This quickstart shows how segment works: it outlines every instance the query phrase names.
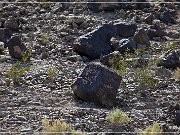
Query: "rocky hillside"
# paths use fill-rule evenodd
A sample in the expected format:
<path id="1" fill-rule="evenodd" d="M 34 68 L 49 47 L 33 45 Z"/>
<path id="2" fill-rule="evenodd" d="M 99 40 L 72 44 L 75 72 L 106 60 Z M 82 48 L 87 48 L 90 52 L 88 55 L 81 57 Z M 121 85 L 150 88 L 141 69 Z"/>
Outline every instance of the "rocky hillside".
<path id="1" fill-rule="evenodd" d="M 118 132 L 119 135 L 128 132 L 128 134 L 136 134 L 143 131 L 150 132 L 162 132 L 157 135 L 169 132 L 166 134 L 179 134 L 180 130 L 180 6 L 177 0 L 173 3 L 159 2 L 154 3 L 146 1 L 142 3 L 135 1 L 132 3 L 115 3 L 120 1 L 115 0 L 111 3 L 92 3 L 100 1 L 97 0 L 75 2 L 55 3 L 38 3 L 34 1 L 24 3 L 20 0 L 4 0 L 0 5 L 0 132 L 14 132 L 14 134 L 27 133 L 32 134 L 36 132 L 62 132 L 66 131 L 71 132 L 79 131 L 91 134 L 90 132 Z M 56 124 L 52 123 L 56 120 L 63 121 L 65 126 L 62 127 L 62 123 Z M 153 129 L 146 128 L 152 125 L 157 127 Z M 41 0 L 37 2 L 49 2 Z"/>

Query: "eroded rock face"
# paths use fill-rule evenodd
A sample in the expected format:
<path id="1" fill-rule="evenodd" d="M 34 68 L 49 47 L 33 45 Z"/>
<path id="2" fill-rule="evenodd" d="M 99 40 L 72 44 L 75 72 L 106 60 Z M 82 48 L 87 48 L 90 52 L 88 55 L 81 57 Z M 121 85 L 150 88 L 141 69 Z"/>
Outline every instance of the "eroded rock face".
<path id="1" fill-rule="evenodd" d="M 150 45 L 150 41 L 146 31 L 144 29 L 140 29 L 135 33 L 134 37 L 134 41 L 138 43 L 138 44 L 147 45 L 147 46 Z"/>
<path id="2" fill-rule="evenodd" d="M 22 51 L 23 52 L 27 50 L 27 49 L 25 45 L 23 44 L 19 35 L 15 35 L 11 36 L 11 37 L 7 42 L 6 46 L 8 47 L 9 53 L 11 56 L 12 57 L 17 58 L 21 58 Z"/>
<path id="3" fill-rule="evenodd" d="M 10 39 L 10 38 L 12 34 L 11 30 L 7 28 L 0 28 L 0 42 L 4 42 L 5 46 L 3 47 L 7 47 L 6 44 L 7 40 Z"/>
<path id="4" fill-rule="evenodd" d="M 7 28 L 14 30 L 18 30 L 19 26 L 18 22 L 17 22 L 16 18 L 12 17 L 9 17 L 4 23 L 4 27 Z"/>
<path id="5" fill-rule="evenodd" d="M 125 53 L 128 49 L 132 54 L 135 50 L 136 48 L 137 50 L 137 45 L 135 41 L 133 39 L 129 38 L 127 39 L 123 39 L 119 41 L 119 44 L 118 49 L 120 53 Z"/>
<path id="6" fill-rule="evenodd" d="M 73 47 L 74 50 L 79 53 L 86 56 L 91 59 L 98 59 L 103 55 L 105 55 L 111 52 L 111 44 L 110 40 L 116 33 L 116 29 L 113 25 L 109 24 L 105 24 L 95 30 L 85 35 L 81 36 L 74 42 Z"/>
<path id="7" fill-rule="evenodd" d="M 116 100 L 116 96 L 122 77 L 118 75 L 115 71 L 111 70 L 104 66 L 99 63 L 96 63 L 94 62 L 87 65 L 79 76 L 76 80 L 71 86 L 73 91 L 76 96 L 83 100 L 90 102 L 92 102 L 99 105 L 108 106 L 108 107 L 113 106 Z"/>
<path id="8" fill-rule="evenodd" d="M 175 69 L 178 67 L 180 67 L 180 50 L 178 49 L 179 50 L 174 50 L 170 52 L 168 52 L 162 55 L 160 58 L 159 62 L 157 64 L 158 66 L 162 66 L 166 68 L 170 68 Z"/>
<path id="9" fill-rule="evenodd" d="M 117 29 L 117 35 L 124 37 L 127 37 L 125 38 L 130 37 L 134 36 L 135 33 L 137 28 L 137 24 L 134 22 L 117 22 L 119 23 L 115 23 L 114 25 Z"/>
<path id="10" fill-rule="evenodd" d="M 172 16 L 169 11 L 164 11 L 160 16 L 160 20 L 164 22 L 165 23 L 175 23 L 175 22 Z"/>

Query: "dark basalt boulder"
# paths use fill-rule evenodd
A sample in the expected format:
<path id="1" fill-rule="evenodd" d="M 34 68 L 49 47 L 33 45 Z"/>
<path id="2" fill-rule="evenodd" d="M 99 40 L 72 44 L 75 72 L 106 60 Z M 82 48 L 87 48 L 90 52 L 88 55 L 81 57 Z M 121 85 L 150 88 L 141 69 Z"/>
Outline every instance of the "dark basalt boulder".
<path id="1" fill-rule="evenodd" d="M 110 40 L 116 33 L 116 28 L 111 24 L 104 24 L 93 31 L 85 35 L 81 36 L 76 40 L 72 46 L 75 51 L 82 55 L 84 55 L 88 57 L 90 59 L 98 59 L 103 55 L 105 55 L 111 52 L 111 44 Z"/>
<path id="2" fill-rule="evenodd" d="M 178 49 L 179 50 L 175 50 L 168 52 L 167 52 L 161 56 L 159 62 L 158 61 L 157 66 L 161 66 L 166 68 L 175 69 L 179 67 L 180 67 L 180 50 Z"/>
<path id="3" fill-rule="evenodd" d="M 143 29 L 142 28 L 140 29 L 135 33 L 134 38 L 133 38 L 136 43 L 148 46 L 150 45 L 150 42 L 147 32 Z"/>
<path id="4" fill-rule="evenodd" d="M 117 29 L 117 35 L 121 36 L 126 38 L 134 36 L 135 33 L 137 29 L 137 24 L 134 22 L 117 22 L 119 23 L 115 23 L 114 25 Z"/>
<path id="5" fill-rule="evenodd" d="M 92 102 L 98 105 L 101 105 L 107 107 L 111 107 L 115 104 L 116 100 L 116 96 L 119 88 L 122 77 L 120 76 L 114 71 L 99 63 L 96 63 L 94 62 L 87 65 L 79 76 L 71 86 L 74 93 L 77 97 L 83 100 L 88 102 Z"/>
<path id="6" fill-rule="evenodd" d="M 6 28 L 0 28 L 0 42 L 4 42 L 4 44 L 5 46 L 3 47 L 7 47 L 6 43 L 9 38 L 10 40 L 11 34 L 12 36 L 12 31 L 10 29 Z"/>
<path id="7" fill-rule="evenodd" d="M 124 53 L 128 50 L 131 52 L 129 53 L 134 53 L 134 52 L 137 48 L 137 44 L 133 39 L 129 38 L 127 39 L 123 39 L 119 41 L 118 51 L 123 54 Z"/>
<path id="8" fill-rule="evenodd" d="M 165 23 L 167 24 L 170 23 L 175 23 L 175 22 L 172 16 L 169 11 L 164 11 L 160 16 L 160 20 Z"/>
<path id="9" fill-rule="evenodd" d="M 4 23 L 4 27 L 7 28 L 8 28 L 12 30 L 18 30 L 19 29 L 19 25 L 17 19 L 13 17 L 9 17 Z"/>
<path id="10" fill-rule="evenodd" d="M 14 35 L 8 40 L 7 41 L 6 47 L 7 45 L 9 52 L 9 54 L 12 56 L 10 57 L 18 58 L 18 59 L 22 57 L 22 53 L 27 50 L 26 46 L 24 45 L 19 35 Z"/>

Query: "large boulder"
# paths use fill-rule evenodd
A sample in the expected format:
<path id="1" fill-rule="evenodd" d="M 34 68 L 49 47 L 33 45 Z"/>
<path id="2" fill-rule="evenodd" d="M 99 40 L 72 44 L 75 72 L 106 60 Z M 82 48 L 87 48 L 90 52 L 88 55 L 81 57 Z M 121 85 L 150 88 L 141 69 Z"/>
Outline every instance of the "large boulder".
<path id="1" fill-rule="evenodd" d="M 4 42 L 5 46 L 3 47 L 7 47 L 6 44 L 7 40 L 10 39 L 10 38 L 12 34 L 11 30 L 7 28 L 0 28 L 0 42 Z"/>
<path id="2" fill-rule="evenodd" d="M 180 49 L 176 49 L 178 50 L 172 50 L 174 51 L 167 52 L 161 56 L 159 62 L 157 64 L 158 66 L 162 66 L 166 68 L 175 69 L 179 67 L 180 67 Z"/>
<path id="3" fill-rule="evenodd" d="M 142 28 L 140 29 L 135 33 L 134 37 L 134 41 L 138 43 L 139 44 L 146 45 L 146 46 L 150 45 L 150 42 L 147 32 L 143 29 Z"/>
<path id="4" fill-rule="evenodd" d="M 4 27 L 7 28 L 14 30 L 18 30 L 19 26 L 17 19 L 13 17 L 9 17 L 4 23 Z"/>
<path id="5" fill-rule="evenodd" d="M 7 42 L 6 46 L 8 47 L 9 53 L 11 56 L 11 57 L 18 58 L 18 59 L 22 57 L 22 53 L 26 51 L 27 49 L 25 45 L 23 43 L 19 35 L 15 35 L 11 36 L 11 37 Z"/>
<path id="6" fill-rule="evenodd" d="M 118 50 L 120 53 L 124 53 L 128 50 L 132 53 L 134 53 L 135 49 L 137 49 L 137 45 L 135 41 L 133 39 L 129 38 L 127 39 L 121 39 L 119 42 Z"/>
<path id="7" fill-rule="evenodd" d="M 116 22 L 118 23 L 114 23 L 114 25 L 117 29 L 117 35 L 127 38 L 127 37 L 131 37 L 134 36 L 135 33 L 137 29 L 137 24 L 134 22 Z"/>
<path id="8" fill-rule="evenodd" d="M 175 23 L 175 22 L 172 16 L 169 11 L 164 11 L 160 16 L 160 20 L 165 23 L 167 24 L 170 23 Z"/>
<path id="9" fill-rule="evenodd" d="M 72 46 L 75 51 L 82 55 L 84 55 L 88 57 L 90 59 L 98 59 L 103 55 L 105 55 L 111 52 L 111 44 L 110 40 L 116 33 L 116 28 L 111 24 L 104 24 L 93 31 L 85 35 L 81 36 L 74 42 L 73 46 Z"/>
<path id="10" fill-rule="evenodd" d="M 87 65 L 79 76 L 71 86 L 73 91 L 76 96 L 85 101 L 92 102 L 96 104 L 105 106 L 110 107 L 112 107 L 116 101 L 116 97 L 120 83 L 122 79 L 122 77 L 120 76 L 114 71 L 99 63 L 91 62 L 93 63 L 91 63 Z"/>

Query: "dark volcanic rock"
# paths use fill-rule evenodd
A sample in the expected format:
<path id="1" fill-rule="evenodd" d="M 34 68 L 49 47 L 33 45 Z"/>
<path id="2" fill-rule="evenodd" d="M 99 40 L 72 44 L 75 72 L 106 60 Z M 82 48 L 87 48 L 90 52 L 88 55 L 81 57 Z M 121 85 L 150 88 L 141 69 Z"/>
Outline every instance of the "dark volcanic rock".
<path id="1" fill-rule="evenodd" d="M 147 23 L 148 24 L 152 24 L 152 23 L 154 19 L 155 18 L 153 14 L 148 15 L 147 17 L 145 17 L 143 21 Z"/>
<path id="2" fill-rule="evenodd" d="M 171 15 L 169 11 L 164 11 L 160 16 L 160 20 L 164 22 L 165 23 L 174 23 L 175 22 Z"/>
<path id="3" fill-rule="evenodd" d="M 81 36 L 74 42 L 73 47 L 74 50 L 79 53 L 86 56 L 91 59 L 97 59 L 101 57 L 99 56 L 105 55 L 111 52 L 111 44 L 110 40 L 112 36 L 114 36 L 116 32 L 116 28 L 113 25 L 109 24 L 105 24 L 95 30 L 85 35 Z"/>
<path id="4" fill-rule="evenodd" d="M 17 22 L 16 18 L 12 17 L 9 17 L 4 23 L 4 27 L 7 28 L 14 30 L 18 30 L 19 26 L 18 22 Z"/>
<path id="5" fill-rule="evenodd" d="M 114 25 L 117 29 L 117 35 L 124 37 L 127 37 L 125 38 L 133 36 L 135 33 L 137 28 L 137 24 L 134 22 L 117 22 L 119 23 L 115 23 Z"/>
<path id="6" fill-rule="evenodd" d="M 153 37 L 160 37 L 168 35 L 167 34 L 163 29 L 163 27 L 162 29 L 160 25 L 159 22 L 160 24 L 159 20 L 154 20 L 154 25 L 149 26 L 147 30 L 147 33 L 149 37 L 149 39 L 153 39 Z"/>
<path id="7" fill-rule="evenodd" d="M 143 29 L 142 28 L 138 30 L 135 34 L 133 40 L 134 38 L 134 41 L 140 44 L 145 45 L 150 45 L 149 36 L 148 38 L 147 32 Z"/>
<path id="8" fill-rule="evenodd" d="M 0 28 L 0 42 L 4 42 L 5 46 L 6 47 L 7 47 L 6 44 L 7 40 L 10 39 L 10 38 L 12 34 L 11 30 L 7 28 Z"/>
<path id="9" fill-rule="evenodd" d="M 6 46 L 8 47 L 9 53 L 11 56 L 12 57 L 17 58 L 21 58 L 22 51 L 23 52 L 27 50 L 27 49 L 25 45 L 23 44 L 19 35 L 15 35 L 11 36 L 11 37 L 7 42 Z"/>
<path id="10" fill-rule="evenodd" d="M 178 126 L 180 126 L 180 110 L 176 110 L 175 113 L 175 124 Z"/>
<path id="11" fill-rule="evenodd" d="M 157 64 L 158 66 L 162 66 L 166 68 L 170 68 L 174 69 L 178 67 L 180 67 L 180 50 L 178 49 L 179 50 L 174 50 L 170 52 L 168 52 L 161 56 L 161 57 L 158 63 Z"/>
<path id="12" fill-rule="evenodd" d="M 73 90 L 75 95 L 83 100 L 95 103 L 96 104 L 97 104 L 110 107 L 111 106 L 113 106 L 116 100 L 116 95 L 122 78 L 118 75 L 115 71 L 111 70 L 104 66 L 99 63 L 91 63 L 87 65 L 79 76 L 76 80 L 71 86 Z"/>
<path id="13" fill-rule="evenodd" d="M 134 52 L 137 47 L 137 45 L 135 41 L 133 39 L 129 38 L 130 39 L 123 39 L 119 41 L 119 44 L 118 49 L 120 53 L 124 53 L 127 49 L 132 53 Z"/>

